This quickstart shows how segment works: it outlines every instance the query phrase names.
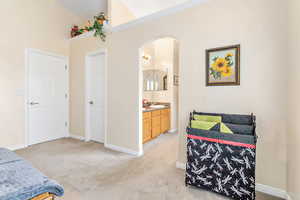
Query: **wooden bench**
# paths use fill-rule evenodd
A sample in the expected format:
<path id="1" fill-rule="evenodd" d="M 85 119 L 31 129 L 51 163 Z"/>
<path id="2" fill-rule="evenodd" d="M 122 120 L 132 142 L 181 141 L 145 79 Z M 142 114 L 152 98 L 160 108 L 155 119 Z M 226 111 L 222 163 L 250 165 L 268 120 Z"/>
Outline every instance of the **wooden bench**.
<path id="1" fill-rule="evenodd" d="M 31 199 L 32 200 L 54 200 L 55 198 L 55 196 L 49 193 L 45 193 L 43 194 L 42 194 L 38 196 Z"/>

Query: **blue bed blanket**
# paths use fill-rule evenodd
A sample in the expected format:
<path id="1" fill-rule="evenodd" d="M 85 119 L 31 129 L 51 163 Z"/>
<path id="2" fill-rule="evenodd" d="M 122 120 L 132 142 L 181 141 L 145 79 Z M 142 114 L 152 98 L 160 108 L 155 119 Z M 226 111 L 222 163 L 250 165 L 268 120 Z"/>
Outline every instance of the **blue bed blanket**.
<path id="1" fill-rule="evenodd" d="M 6 149 L 0 148 L 0 200 L 28 200 L 41 194 L 48 192 L 57 196 L 63 196 L 64 192 L 63 188 L 59 184 L 54 181 L 49 179 L 44 175 L 36 169 L 32 167 L 30 163 L 26 161 L 14 153 Z"/>

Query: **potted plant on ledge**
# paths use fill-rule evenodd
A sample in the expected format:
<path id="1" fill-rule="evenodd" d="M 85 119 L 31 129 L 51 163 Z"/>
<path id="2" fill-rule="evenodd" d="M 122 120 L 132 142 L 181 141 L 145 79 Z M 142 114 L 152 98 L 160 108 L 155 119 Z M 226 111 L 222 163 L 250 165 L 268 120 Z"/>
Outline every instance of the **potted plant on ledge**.
<path id="1" fill-rule="evenodd" d="M 78 26 L 74 25 L 71 31 L 71 37 L 75 37 L 82 34 L 88 32 L 92 31 L 96 32 L 94 34 L 95 37 L 99 37 L 103 42 L 106 40 L 106 34 L 104 29 L 104 25 L 108 20 L 108 19 L 102 11 L 99 15 L 95 16 L 94 15 L 94 20 L 92 24 L 89 20 L 87 24 L 84 28 L 79 29 Z"/>

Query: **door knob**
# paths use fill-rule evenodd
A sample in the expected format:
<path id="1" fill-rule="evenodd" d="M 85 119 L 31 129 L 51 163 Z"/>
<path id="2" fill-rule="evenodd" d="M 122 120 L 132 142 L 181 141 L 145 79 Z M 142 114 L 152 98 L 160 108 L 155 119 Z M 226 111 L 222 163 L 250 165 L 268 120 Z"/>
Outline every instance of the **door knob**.
<path id="1" fill-rule="evenodd" d="M 36 102 L 32 102 L 28 103 L 32 106 L 34 105 L 38 105 L 40 103 Z"/>
<path id="2" fill-rule="evenodd" d="M 95 103 L 92 101 L 90 101 L 89 104 L 92 105 Z"/>

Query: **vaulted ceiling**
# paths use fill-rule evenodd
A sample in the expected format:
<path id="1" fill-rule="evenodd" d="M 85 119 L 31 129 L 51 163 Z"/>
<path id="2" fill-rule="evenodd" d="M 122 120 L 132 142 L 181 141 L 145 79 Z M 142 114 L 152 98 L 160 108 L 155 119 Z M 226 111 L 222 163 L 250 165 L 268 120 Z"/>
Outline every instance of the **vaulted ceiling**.
<path id="1" fill-rule="evenodd" d="M 64 7 L 70 10 L 76 14 L 84 18 L 89 19 L 98 14 L 101 12 L 107 12 L 107 0 L 57 0 L 61 2 Z"/>
<path id="2" fill-rule="evenodd" d="M 186 2 L 190 0 L 117 0 L 123 2 L 128 8 L 137 18 L 145 16 L 156 12 L 162 10 L 163 10 Z M 107 14 L 107 1 L 109 0 L 57 0 L 61 2 L 64 7 L 70 10 L 76 14 L 84 18 L 88 19 L 100 13 L 101 12 L 106 12 Z"/>
<path id="3" fill-rule="evenodd" d="M 152 14 L 161 10 L 163 10 L 189 1 L 190 0 L 119 0 L 122 1 L 135 16 L 139 18 L 147 15 Z"/>

